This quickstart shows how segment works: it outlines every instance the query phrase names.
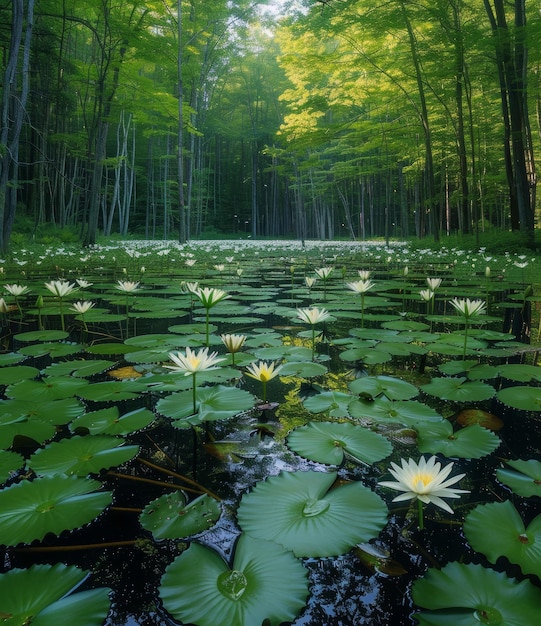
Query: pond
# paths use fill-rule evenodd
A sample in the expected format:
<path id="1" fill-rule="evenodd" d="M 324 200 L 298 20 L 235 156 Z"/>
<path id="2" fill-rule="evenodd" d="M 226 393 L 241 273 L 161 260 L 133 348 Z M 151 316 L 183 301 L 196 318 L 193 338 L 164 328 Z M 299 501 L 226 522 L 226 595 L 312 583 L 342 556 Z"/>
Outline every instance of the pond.
<path id="1" fill-rule="evenodd" d="M 62 260 L 60 275 L 37 263 L 23 275 L 8 274 L 1 359 L 0 476 L 1 623 L 48 625 L 61 619 L 80 626 L 160 626 L 191 623 L 198 626 L 452 624 L 534 624 L 541 599 L 541 425 L 541 391 L 532 308 L 536 301 L 520 258 L 491 259 L 491 273 L 482 254 L 453 253 L 434 255 L 365 247 L 234 250 L 179 248 L 163 254 L 142 244 L 139 248 Z"/>

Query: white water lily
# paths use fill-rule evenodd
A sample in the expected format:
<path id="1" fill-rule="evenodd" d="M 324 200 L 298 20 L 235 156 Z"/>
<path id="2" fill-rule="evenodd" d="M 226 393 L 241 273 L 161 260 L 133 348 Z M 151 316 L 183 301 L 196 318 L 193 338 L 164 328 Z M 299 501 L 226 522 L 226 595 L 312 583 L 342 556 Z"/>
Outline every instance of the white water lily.
<path id="1" fill-rule="evenodd" d="M 325 280 L 329 278 L 334 268 L 332 267 L 323 267 L 314 270 L 317 276 L 323 280 Z"/>
<path id="2" fill-rule="evenodd" d="M 313 287 L 316 282 L 316 278 L 314 277 L 305 277 L 305 282 L 306 286 L 310 289 Z"/>
<path id="3" fill-rule="evenodd" d="M 462 315 L 468 320 L 473 317 L 481 315 L 486 312 L 486 306 L 485 301 L 478 299 L 475 300 L 455 298 L 449 302 L 454 307 L 456 311 Z"/>
<path id="4" fill-rule="evenodd" d="M 429 289 L 424 289 L 419 292 L 420 296 L 423 301 L 427 302 L 431 301 L 435 294 L 435 292 Z"/>
<path id="5" fill-rule="evenodd" d="M 251 377 L 264 383 L 265 383 L 276 377 L 279 373 L 283 366 L 281 365 L 277 365 L 273 362 L 268 363 L 264 361 L 260 361 L 257 363 L 253 363 L 248 366 L 246 374 Z"/>
<path id="6" fill-rule="evenodd" d="M 229 352 L 233 354 L 237 352 L 241 349 L 244 344 L 246 340 L 246 336 L 239 334 L 222 334 L 221 339 L 223 343 Z"/>
<path id="7" fill-rule="evenodd" d="M 365 279 L 360 280 L 347 283 L 347 287 L 351 290 L 357 293 L 364 294 L 375 286 L 375 283 L 369 280 Z"/>
<path id="8" fill-rule="evenodd" d="M 95 306 L 95 303 L 91 301 L 78 301 L 73 303 L 70 309 L 76 313 L 83 315 L 89 311 L 89 310 Z"/>
<path id="9" fill-rule="evenodd" d="M 4 298 L 0 297 L 0 314 L 4 314 L 9 312 L 9 308 Z"/>
<path id="10" fill-rule="evenodd" d="M 461 493 L 469 493 L 469 491 L 450 487 L 463 478 L 466 474 L 461 474 L 448 479 L 453 467 L 453 462 L 442 468 L 440 463 L 434 455 L 427 460 L 422 456 L 417 464 L 413 459 L 401 459 L 401 467 L 391 461 L 392 469 L 388 470 L 397 481 L 379 481 L 379 485 L 404 492 L 394 498 L 393 502 L 416 499 L 425 504 L 431 503 L 452 514 L 453 510 L 442 498 L 459 498 Z"/>
<path id="11" fill-rule="evenodd" d="M 358 274 L 360 279 L 363 280 L 369 280 L 371 272 L 370 270 L 358 270 Z"/>
<path id="12" fill-rule="evenodd" d="M 30 291 L 28 287 L 26 286 L 21 285 L 17 284 L 8 284 L 4 285 L 5 290 L 15 297 L 18 297 Z"/>
<path id="13" fill-rule="evenodd" d="M 297 308 L 297 316 L 303 321 L 311 325 L 317 324 L 326 320 L 330 317 L 330 313 L 324 308 L 320 309 L 317 307 L 313 307 L 309 308 Z"/>
<path id="14" fill-rule="evenodd" d="M 441 278 L 427 278 L 426 280 L 428 286 L 430 290 L 435 291 L 441 286 L 442 280 Z"/>
<path id="15" fill-rule="evenodd" d="M 221 301 L 230 297 L 225 291 L 217 288 L 212 288 L 207 287 L 203 288 L 199 288 L 193 292 L 199 299 L 205 308 L 210 308 L 216 305 Z"/>
<path id="16" fill-rule="evenodd" d="M 115 288 L 126 293 L 132 293 L 136 291 L 140 286 L 140 282 L 128 281 L 124 281 L 118 280 Z"/>
<path id="17" fill-rule="evenodd" d="M 199 290 L 199 283 L 197 282 L 190 282 L 182 281 L 180 285 L 181 292 L 184 293 L 189 293 L 193 295 Z"/>
<path id="18" fill-rule="evenodd" d="M 78 289 L 74 283 L 70 283 L 65 280 L 55 280 L 48 283 L 46 281 L 45 286 L 53 295 L 57 297 L 62 298 L 70 294 Z"/>
<path id="19" fill-rule="evenodd" d="M 166 365 L 165 367 L 174 371 L 183 373 L 185 376 L 212 369 L 216 369 L 216 365 L 225 359 L 218 357 L 217 351 L 209 354 L 209 348 L 202 348 L 196 352 L 187 347 L 185 355 L 180 352 L 172 352 L 167 355 L 176 365 Z"/>
<path id="20" fill-rule="evenodd" d="M 76 281 L 79 287 L 82 288 L 86 288 L 90 287 L 93 283 L 88 281 L 84 279 L 76 279 Z"/>

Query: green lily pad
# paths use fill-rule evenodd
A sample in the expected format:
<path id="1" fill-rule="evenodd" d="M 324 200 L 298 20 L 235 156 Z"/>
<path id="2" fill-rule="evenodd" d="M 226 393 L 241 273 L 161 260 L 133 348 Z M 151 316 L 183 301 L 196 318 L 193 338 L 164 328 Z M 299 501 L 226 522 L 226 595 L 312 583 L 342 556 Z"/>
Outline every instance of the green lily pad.
<path id="1" fill-rule="evenodd" d="M 526 528 L 520 515 L 510 500 L 479 505 L 468 514 L 464 522 L 464 531 L 467 539 L 475 550 L 485 555 L 491 563 L 495 564 L 499 557 L 504 556 L 512 563 L 518 564 L 524 574 L 531 574 L 541 577 L 541 514 L 534 518 Z"/>
<path id="2" fill-rule="evenodd" d="M 496 396 L 499 401 L 513 408 L 529 411 L 541 411 L 541 388 L 537 387 L 515 386 L 511 387 L 507 387 L 497 392 Z"/>
<path id="3" fill-rule="evenodd" d="M 349 362 L 359 361 L 368 365 L 374 365 L 384 363 L 390 361 L 392 358 L 390 354 L 383 351 L 379 351 L 372 347 L 368 348 L 350 348 L 340 353 L 340 359 Z"/>
<path id="4" fill-rule="evenodd" d="M 140 524 L 152 534 L 155 539 L 174 539 L 185 538 L 199 533 L 212 527 L 221 515 L 221 506 L 217 501 L 206 494 L 201 495 L 188 504 L 184 495 L 179 490 L 169 494 L 165 494 L 149 503 L 143 510 L 139 517 Z"/>
<path id="5" fill-rule="evenodd" d="M 98 402 L 103 402 L 120 401 L 134 399 L 138 397 L 138 387 L 130 381 L 111 381 L 94 383 L 79 390 L 78 394 L 82 399 Z"/>
<path id="6" fill-rule="evenodd" d="M 341 423 L 331 422 L 311 422 L 306 425 L 295 429 L 289 434 L 287 441 L 288 447 L 304 458 L 331 465 L 340 465 L 347 459 L 367 464 L 372 464 L 388 456 L 392 451 L 392 446 L 386 438 L 361 426 L 346 422 Z"/>
<path id="7" fill-rule="evenodd" d="M 308 594 L 307 572 L 293 554 L 274 543 L 264 540 L 257 540 L 247 535 L 241 535 L 235 546 L 231 567 L 213 549 L 194 543 L 168 566 L 162 578 L 159 593 L 165 608 L 175 619 L 184 623 L 193 623 L 199 626 L 238 626 L 259 625 L 268 619 L 269 626 L 278 626 L 282 623 L 293 621 L 305 604 Z"/>
<path id="8" fill-rule="evenodd" d="M 108 355 L 120 356 L 137 350 L 137 348 L 123 343 L 104 343 L 102 344 L 95 344 L 91 346 L 87 346 L 84 350 L 90 354 L 99 355 L 103 356 Z"/>
<path id="9" fill-rule="evenodd" d="M 254 397 L 249 392 L 233 387 L 218 386 L 197 388 L 196 393 L 196 412 L 193 411 L 193 395 L 191 390 L 174 393 L 158 401 L 156 409 L 159 413 L 174 420 L 172 425 L 178 428 L 186 428 L 205 421 L 215 421 L 229 418 L 254 406 Z"/>
<path id="10" fill-rule="evenodd" d="M 11 353 L 0 354 L 0 367 L 10 366 L 19 363 L 27 358 L 20 353 L 16 352 L 9 352 Z"/>
<path id="11" fill-rule="evenodd" d="M 381 397 L 374 400 L 369 400 L 356 399 L 351 402 L 348 407 L 350 415 L 355 418 L 373 420 L 380 423 L 397 423 L 415 427 L 418 422 L 439 422 L 443 419 L 436 411 L 427 405 L 414 400 L 400 401 L 393 401 L 385 397 Z"/>
<path id="12" fill-rule="evenodd" d="M 384 395 L 391 400 L 408 400 L 418 395 L 418 389 L 412 384 L 397 378 L 386 376 L 372 376 L 368 377 L 359 378 L 349 383 L 349 389 L 354 393 L 360 395 L 366 394 L 374 398 L 380 395 Z"/>
<path id="13" fill-rule="evenodd" d="M 45 342 L 58 341 L 67 339 L 69 335 L 67 332 L 60 330 L 38 330 L 34 331 L 30 331 L 16 334 L 14 337 L 17 341 L 28 342 Z"/>
<path id="14" fill-rule="evenodd" d="M 0 449 L 6 449 L 11 447 L 14 443 L 17 437 L 27 438 L 40 444 L 53 438 L 56 432 L 54 425 L 38 421 L 30 422 L 21 417 L 12 415 L 8 413 L 0 414 Z"/>
<path id="15" fill-rule="evenodd" d="M 59 400 L 69 398 L 81 394 L 82 389 L 90 383 L 86 380 L 67 376 L 60 376 L 56 377 L 48 377 L 39 381 L 33 380 L 23 380 L 7 387 L 4 394 L 9 398 L 24 400 L 30 398 L 36 403 L 46 402 L 52 400 Z"/>
<path id="16" fill-rule="evenodd" d="M 115 361 L 92 359 L 88 360 L 80 359 L 54 363 L 46 368 L 42 373 L 48 376 L 59 376 L 61 377 L 70 375 L 77 378 L 88 377 L 101 373 L 115 366 Z"/>
<path id="17" fill-rule="evenodd" d="M 69 426 L 70 430 L 75 433 L 82 429 L 93 435 L 99 434 L 118 435 L 126 435 L 140 430 L 150 425 L 156 418 L 153 412 L 145 408 L 140 408 L 130 412 L 126 413 L 121 416 L 117 406 L 86 413 L 74 420 Z"/>
<path id="18" fill-rule="evenodd" d="M 0 540 L 4 545 L 11 546 L 43 539 L 49 533 L 57 535 L 66 530 L 73 530 L 89 523 L 103 511 L 112 501 L 112 492 L 97 492 L 102 483 L 90 479 L 73 476 L 56 476 L 36 479 L 32 481 L 24 481 L 0 491 Z"/>
<path id="19" fill-rule="evenodd" d="M 313 378 L 324 375 L 327 371 L 326 367 L 320 363 L 309 361 L 293 361 L 284 363 L 280 373 L 281 376 L 297 376 L 303 378 Z"/>
<path id="20" fill-rule="evenodd" d="M 456 378 L 450 377 L 433 378 L 427 385 L 420 386 L 423 392 L 442 399 L 459 402 L 466 402 L 486 400 L 494 396 L 495 390 L 491 385 L 478 381 L 469 381 L 464 377 L 458 377 Z"/>
<path id="21" fill-rule="evenodd" d="M 57 425 L 62 425 L 68 423 L 80 415 L 84 412 L 84 405 L 76 398 L 69 397 L 60 399 L 47 400 L 43 399 L 38 403 L 34 399 L 22 398 L 17 398 L 0 401 L 0 412 L 14 416 L 19 424 L 26 421 L 31 422 L 42 422 Z"/>
<path id="22" fill-rule="evenodd" d="M 528 382 L 532 380 L 541 381 L 541 369 L 539 366 L 524 364 L 504 364 L 499 367 L 500 375 L 510 380 L 521 382 Z"/>
<path id="23" fill-rule="evenodd" d="M 491 431 L 476 424 L 466 427 L 454 432 L 452 425 L 447 419 L 439 422 L 418 424 L 416 428 L 418 432 L 417 444 L 420 451 L 435 454 L 440 453 L 449 458 L 456 457 L 477 459 L 490 454 L 500 446 L 500 439 Z"/>
<path id="24" fill-rule="evenodd" d="M 34 565 L 27 569 L 13 569 L 0 576 L 0 595 L 2 602 L 0 617 L 4 623 L 15 626 L 30 623 L 34 626 L 56 626 L 61 623 L 76 624 L 82 626 L 101 626 L 110 608 L 109 588 L 98 588 L 85 591 L 72 592 L 89 574 L 76 567 L 59 563 L 54 565 Z M 27 621 L 31 615 L 31 622 Z"/>
<path id="25" fill-rule="evenodd" d="M 0 485 L 4 483 L 11 475 L 11 474 L 24 467 L 25 463 L 24 458 L 15 452 L 0 450 Z"/>
<path id="26" fill-rule="evenodd" d="M 329 416 L 338 418 L 343 417 L 349 417 L 349 412 L 348 408 L 349 404 L 355 397 L 350 394 L 334 391 L 323 391 L 323 392 L 310 396 L 304 400 L 303 404 L 306 409 L 313 413 L 317 413 L 328 412 Z"/>
<path id="27" fill-rule="evenodd" d="M 0 385 L 10 385 L 25 380 L 35 378 L 41 373 L 37 368 L 29 366 L 12 366 L 10 367 L 5 367 L 0 369 Z"/>
<path id="28" fill-rule="evenodd" d="M 414 603 L 430 611 L 413 615 L 421 626 L 477 626 L 481 623 L 498 625 L 531 626 L 537 623 L 541 604 L 541 590 L 527 580 L 520 582 L 505 575 L 477 564 L 465 564 L 457 562 L 450 562 L 441 569 L 430 568 L 424 577 L 414 582 L 412 589 Z"/>
<path id="29" fill-rule="evenodd" d="M 337 473 L 326 473 L 310 471 L 284 472 L 256 484 L 253 490 L 243 496 L 237 512 L 238 523 L 243 531 L 254 537 L 276 541 L 300 557 L 333 556 L 346 553 L 353 545 L 376 537 L 386 523 L 387 508 L 382 499 L 358 481 L 353 482 L 331 489 L 337 477 Z"/>
<path id="30" fill-rule="evenodd" d="M 82 477 L 91 474 L 97 474 L 102 470 L 120 465 L 132 459 L 140 451 L 138 446 L 124 446 L 124 440 L 119 438 L 105 435 L 89 435 L 84 437 L 78 436 L 51 443 L 46 447 L 37 451 L 30 458 L 28 462 L 29 467 L 39 476 L 51 476 L 59 474 L 74 475 Z"/>
<path id="31" fill-rule="evenodd" d="M 496 471 L 497 478 L 503 483 L 512 489 L 513 493 L 525 497 L 537 496 L 541 498 L 541 462 L 533 458 L 528 460 L 524 460 L 506 461 L 507 465 L 512 469 L 501 468 Z"/>

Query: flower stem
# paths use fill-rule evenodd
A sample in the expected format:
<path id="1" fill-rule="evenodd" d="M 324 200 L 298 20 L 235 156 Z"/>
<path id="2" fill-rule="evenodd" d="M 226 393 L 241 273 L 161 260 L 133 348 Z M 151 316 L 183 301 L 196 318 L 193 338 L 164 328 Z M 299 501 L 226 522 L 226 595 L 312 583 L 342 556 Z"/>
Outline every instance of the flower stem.
<path id="1" fill-rule="evenodd" d="M 423 504 L 420 499 L 417 500 L 418 504 L 418 524 L 419 530 L 423 530 L 424 528 Z"/>
<path id="2" fill-rule="evenodd" d="M 197 411 L 196 392 L 196 372 L 193 372 L 192 376 L 193 386 L 192 390 L 193 402 L 193 414 L 195 415 Z"/>

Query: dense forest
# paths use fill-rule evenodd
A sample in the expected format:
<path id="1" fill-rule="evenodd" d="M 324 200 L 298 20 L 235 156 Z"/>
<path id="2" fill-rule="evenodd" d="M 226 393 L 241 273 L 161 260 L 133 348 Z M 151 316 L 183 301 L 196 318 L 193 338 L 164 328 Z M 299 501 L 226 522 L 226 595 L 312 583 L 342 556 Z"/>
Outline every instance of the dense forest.
<path id="1" fill-rule="evenodd" d="M 0 43 L 2 51 L 0 150 L 0 251 L 5 251 L 16 233 L 32 234 L 45 226 L 69 232 L 89 246 L 101 235 L 188 239 L 223 235 L 304 238 L 434 237 L 496 229 L 515 230 L 532 240 L 537 216 L 535 158 L 541 136 L 541 16 L 538 2 L 523 0 L 392 0 L 376 3 L 365 0 L 296 0 L 264 3 L 250 0 L 6 0 L 0 3 Z"/>

